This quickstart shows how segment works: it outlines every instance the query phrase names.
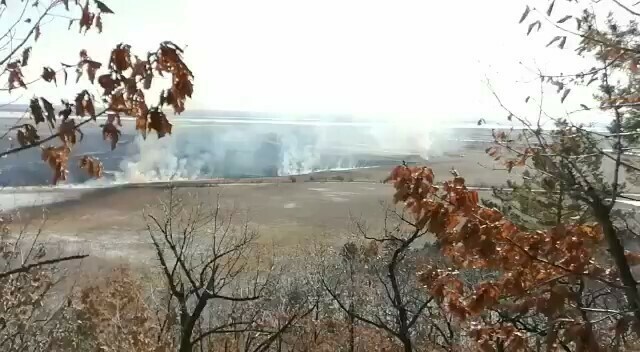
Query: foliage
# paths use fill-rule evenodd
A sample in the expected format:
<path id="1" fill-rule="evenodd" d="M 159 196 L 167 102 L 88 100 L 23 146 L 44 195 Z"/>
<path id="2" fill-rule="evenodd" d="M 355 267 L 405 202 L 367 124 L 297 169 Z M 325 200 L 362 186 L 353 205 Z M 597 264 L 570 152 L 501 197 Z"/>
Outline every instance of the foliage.
<path id="1" fill-rule="evenodd" d="M 640 294 L 632 268 L 640 263 L 640 253 L 630 251 L 629 239 L 638 239 L 638 230 L 616 207 L 620 199 L 628 198 L 626 181 L 637 182 L 637 152 L 640 94 L 638 80 L 640 53 L 636 20 L 621 25 L 614 15 L 600 16 L 604 2 L 584 0 L 562 3 L 550 0 L 542 11 L 530 4 L 519 18 L 527 35 L 541 35 L 549 26 L 554 31 L 546 47 L 562 50 L 574 47 L 577 55 L 593 60 L 594 67 L 570 74 L 535 73 L 541 85 L 541 97 L 524 99 L 527 104 L 536 104 L 538 111 L 534 119 L 512 112 L 493 91 L 509 120 L 521 124 L 521 130 L 493 131 L 494 144 L 485 152 L 509 172 L 521 168 L 524 180 L 493 191 L 493 199 L 482 199 L 455 171 L 452 179 L 438 184 L 430 168 L 397 166 L 389 178 L 395 188 L 394 202 L 401 203 L 408 214 L 394 212 L 399 223 L 375 237 L 360 225 L 361 240 L 347 242 L 338 253 L 324 253 L 320 270 L 303 272 L 301 265 L 285 275 L 275 275 L 275 265 L 259 263 L 255 255 L 257 234 L 249 229 L 247 221 L 233 227 L 232 214 L 225 218 L 218 206 L 190 205 L 172 192 L 156 213 L 147 213 L 148 229 L 160 265 L 162 284 L 155 293 L 160 303 L 159 323 L 154 324 L 140 287 L 127 271 L 119 271 L 98 286 L 86 287 L 64 314 L 75 323 L 54 330 L 87 348 L 101 348 L 118 338 L 116 349 L 164 350 L 173 347 L 186 352 L 198 347 L 215 351 L 244 350 L 265 351 L 269 349 L 299 351 L 368 350 L 413 351 L 421 349 L 454 351 L 464 349 L 469 339 L 481 351 L 613 351 L 634 350 L 640 333 Z M 161 138 L 172 131 L 163 106 L 169 105 L 179 114 L 191 93 L 193 76 L 181 58 L 182 49 L 167 41 L 143 60 L 132 54 L 129 45 L 117 45 L 105 67 L 81 50 L 78 65 L 64 65 L 60 71 L 45 67 L 40 79 L 56 85 L 69 68 L 101 87 L 105 110 L 96 109 L 94 96 L 84 90 L 58 112 L 48 100 L 36 97 L 29 102 L 33 122 L 14 127 L 20 146 L 0 156 L 37 146 L 43 147 L 42 158 L 55 172 L 54 183 L 64 179 L 72 147 L 84 138 L 78 127 L 107 113 L 102 136 L 115 149 L 121 136 L 121 114 L 136 117 L 136 129 L 144 136 L 154 130 Z M 51 282 L 47 273 L 39 271 L 45 262 L 36 257 L 33 267 L 24 263 L 0 276 L 8 290 L 2 297 L 24 290 L 1 307 L 12 320 L 3 327 L 7 332 L 42 331 L 40 326 L 27 324 Z M 102 15 L 114 12 L 97 0 L 94 9 L 80 3 L 79 31 L 102 30 Z M 21 68 L 29 64 L 31 49 L 26 48 L 20 58 L 4 61 L 11 91 L 28 87 Z M 571 121 L 574 114 L 587 111 L 610 113 L 612 122 L 605 133 Z M 558 118 L 545 111 L 541 98 L 550 84 L 560 103 L 577 108 Z M 171 88 L 162 92 L 158 106 L 147 106 L 144 95 L 157 76 L 171 75 Z M 79 163 L 93 177 L 101 177 L 100 161 L 84 156 Z M 573 101 L 576 90 L 593 89 L 596 106 Z M 635 17 L 640 13 L 616 0 L 608 3 Z M 43 139 L 37 126 L 57 127 L 58 132 Z M 416 244 L 433 236 L 435 254 Z M 554 130 L 542 129 L 543 116 L 554 122 Z M 59 137 L 61 146 L 43 146 Z M 42 36 L 38 24 L 29 35 Z M 88 118 L 76 123 L 71 114 Z M 120 320 L 112 320 L 115 310 Z"/>
<path id="2" fill-rule="evenodd" d="M 56 306 L 51 300 L 55 287 L 61 276 L 61 264 L 65 262 L 74 261 L 85 258 L 87 255 L 78 255 L 53 257 L 47 253 L 47 249 L 38 239 L 39 231 L 29 242 L 26 228 L 14 235 L 10 230 L 10 226 L 14 219 L 3 214 L 0 219 L 0 348 L 4 351 L 49 351 L 52 339 L 55 334 L 51 330 L 57 315 Z"/>
<path id="3" fill-rule="evenodd" d="M 596 224 L 560 224 L 543 231 L 530 231 L 521 229 L 502 215 L 498 210 L 484 207 L 479 204 L 477 191 L 467 189 L 464 179 L 459 176 L 437 187 L 431 169 L 401 166 L 395 169 L 390 178 L 397 190 L 394 200 L 404 202 L 415 218 L 416 228 L 427 228 L 438 240 L 442 252 L 456 269 L 482 269 L 494 271 L 498 277 L 474 285 L 473 289 L 467 289 L 455 269 L 426 266 L 421 272 L 421 281 L 438 302 L 456 317 L 460 323 L 470 327 L 470 333 L 483 350 L 521 350 L 532 346 L 528 334 L 543 334 L 547 346 L 573 346 L 574 350 L 597 351 L 601 342 L 620 344 L 620 338 L 632 320 L 628 312 L 594 307 L 603 303 L 594 295 L 584 296 L 585 287 L 597 288 L 601 293 L 621 288 L 619 273 L 607 260 L 598 260 L 604 253 L 602 228 Z M 596 326 L 603 331 L 617 331 L 610 336 L 596 335 Z M 544 330 L 531 325 L 534 320 L 545 320 Z M 638 254 L 628 254 L 628 258 L 636 258 Z"/>
<path id="4" fill-rule="evenodd" d="M 569 222 L 583 222 L 592 217 L 588 207 L 577 199 L 576 194 L 581 191 L 575 188 L 575 179 L 557 176 L 572 166 L 563 158 L 584 155 L 586 148 L 581 145 L 575 146 L 575 140 L 569 135 L 575 135 L 576 131 L 565 122 L 557 121 L 557 130 L 537 134 L 539 139 L 546 145 L 541 148 L 526 146 L 526 142 L 503 143 L 511 137 L 496 134 L 496 145 L 486 149 L 487 153 L 497 161 L 505 158 L 509 170 L 513 167 L 524 167 L 521 184 L 510 180 L 506 186 L 511 189 L 495 188 L 492 193 L 496 201 L 488 200 L 483 201 L 487 206 L 499 208 L 510 220 L 522 227 L 533 229 L 541 229 Z M 581 174 L 593 176 L 596 183 L 602 183 L 602 157 L 593 152 L 593 157 L 581 157 L 580 163 L 575 164 Z M 516 152 L 520 159 L 509 158 L 509 152 L 522 148 L 522 153 Z M 550 153 L 547 148 L 555 150 L 556 155 Z M 528 131 L 520 132 L 528 138 Z"/>
<path id="5" fill-rule="evenodd" d="M 107 275 L 81 289 L 69 298 L 69 302 L 62 312 L 54 328 L 55 334 L 48 346 L 53 350 L 116 351 L 173 351 L 173 342 L 169 336 L 162 334 L 160 326 L 156 324 L 155 316 L 145 300 L 144 288 L 140 285 L 140 281 L 130 269 L 119 267 Z"/>
<path id="6" fill-rule="evenodd" d="M 437 185 L 429 168 L 397 167 L 391 178 L 397 188 L 396 201 L 404 202 L 416 217 L 416 226 L 428 228 L 437 238 L 454 269 L 490 270 L 497 276 L 468 291 L 462 284 L 457 271 L 446 268 L 424 267 L 423 276 L 424 285 L 468 327 L 482 350 L 521 350 L 539 348 L 587 351 L 632 349 L 627 334 L 640 335 L 640 296 L 632 267 L 638 264 L 638 254 L 629 251 L 632 241 L 637 241 L 638 228 L 618 207 L 620 200 L 636 198 L 626 193 L 628 182 L 637 185 L 638 161 L 638 36 L 637 12 L 634 7 L 617 0 L 607 2 L 584 0 L 565 2 L 550 0 L 540 10 L 533 4 L 527 5 L 520 18 L 528 35 L 551 34 L 547 46 L 562 50 L 574 47 L 576 55 L 594 63 L 593 67 L 568 73 L 550 74 L 532 70 L 540 84 L 539 98 L 526 97 L 525 102 L 538 110 L 533 118 L 515 113 L 492 91 L 510 120 L 522 128 L 493 132 L 494 145 L 485 151 L 509 172 L 516 168 L 524 169 L 522 183 L 510 183 L 508 189 L 494 189 L 495 200 L 484 200 L 480 206 L 477 194 L 467 188 L 462 177 L 455 175 L 453 180 Z M 599 110 L 601 118 L 612 120 L 606 132 L 573 122 L 575 115 Z M 576 105 L 560 117 L 548 112 L 543 104 L 545 91 L 549 84 L 558 96 L 558 101 L 567 106 Z M 571 92 L 592 91 L 596 105 L 576 101 Z M 553 122 L 554 129 L 543 129 L 544 119 Z"/>
<path id="7" fill-rule="evenodd" d="M 30 81 L 24 77 L 23 68 L 28 66 L 33 52 L 33 46 L 27 46 L 32 41 L 34 46 L 42 34 L 41 27 L 44 19 L 70 17 L 69 29 L 77 23 L 80 33 L 94 29 L 101 33 L 103 29 L 103 16 L 115 13 L 102 1 L 83 1 L 51 0 L 48 6 L 36 1 L 25 0 L 23 12 L 17 20 L 32 24 L 22 40 L 14 43 L 13 27 L 0 40 L 9 40 L 3 45 L 12 47 L 10 54 L 0 60 L 8 81 L 8 91 L 26 88 L 40 79 L 55 85 L 68 83 L 68 70 L 75 69 L 77 83 L 84 77 L 102 91 L 98 98 L 87 90 L 83 90 L 69 100 L 62 100 L 59 110 L 45 97 L 35 97 L 30 100 L 29 111 L 32 122 L 17 124 L 9 129 L 16 131 L 16 139 L 19 145 L 0 152 L 0 157 L 36 147 L 42 148 L 42 159 L 54 170 L 53 184 L 66 180 L 70 160 L 75 145 L 82 140 L 83 135 L 79 128 L 106 114 L 106 122 L 100 125 L 104 139 L 109 141 L 112 150 L 117 146 L 121 132 L 120 115 L 135 117 L 135 129 L 145 137 L 150 131 L 155 131 L 160 138 L 171 133 L 172 127 L 163 108 L 169 105 L 177 115 L 185 111 L 185 102 L 193 93 L 193 75 L 182 58 L 183 50 L 170 41 L 162 42 L 156 50 L 148 52 L 142 57 L 133 53 L 129 44 L 118 44 L 111 52 L 106 65 L 93 59 L 85 49 L 79 51 L 79 60 L 75 65 L 63 64 L 57 69 L 44 66 L 40 78 Z M 79 166 L 87 171 L 90 177 L 102 177 L 102 165 L 97 159 L 79 155 Z M 163 82 L 170 79 L 170 86 L 162 91 L 156 105 L 151 105 L 145 95 L 155 81 Z M 50 128 L 51 134 L 42 137 L 39 128 L 44 123 Z M 39 16 L 37 20 L 31 20 L 29 8 Z M 61 145 L 48 145 L 59 137 Z M 17 6 L 3 2 L 0 7 Z M 68 15 L 63 16 L 54 11 L 65 11 Z M 19 49 L 23 53 L 17 56 Z"/>
<path id="8" fill-rule="evenodd" d="M 43 318 L 44 309 L 42 308 L 45 299 L 53 285 L 52 273 L 47 270 L 38 269 L 23 273 L 12 275 L 1 280 L 0 293 L 2 300 L 0 307 L 0 346 L 3 351 L 19 351 L 27 348 L 37 350 L 44 350 L 45 337 L 47 333 L 42 324 L 38 324 L 38 320 Z"/>
<path id="9" fill-rule="evenodd" d="M 419 288 L 417 273 L 418 263 L 433 260 L 427 252 L 416 245 L 427 236 L 427 229 L 407 225 L 411 223 L 404 215 L 389 209 L 385 213 L 384 229 L 375 235 L 363 222 L 356 221 L 357 232 L 362 238 L 358 241 L 349 241 L 341 249 L 339 262 L 325 269 L 323 284 L 329 294 L 343 311 L 350 326 L 351 334 L 350 345 L 355 345 L 358 330 L 364 328 L 376 328 L 387 337 L 394 338 L 390 341 L 402 351 L 413 351 L 419 346 L 433 345 L 445 349 L 451 349 L 456 339 L 443 332 L 451 329 L 447 314 L 438 316 L 442 311 L 434 304 L 432 296 Z"/>

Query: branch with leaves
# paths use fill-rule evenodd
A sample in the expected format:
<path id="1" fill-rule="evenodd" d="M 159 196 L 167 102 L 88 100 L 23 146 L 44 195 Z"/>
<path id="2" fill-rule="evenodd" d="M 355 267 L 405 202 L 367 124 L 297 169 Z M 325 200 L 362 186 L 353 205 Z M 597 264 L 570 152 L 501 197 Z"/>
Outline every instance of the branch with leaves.
<path id="1" fill-rule="evenodd" d="M 472 333 L 479 345 L 494 348 L 501 346 L 514 350 L 525 348 L 532 342 L 519 332 L 524 317 L 528 321 L 546 319 L 553 336 L 546 335 L 548 343 L 569 344 L 580 344 L 588 350 L 598 350 L 599 338 L 589 332 L 596 319 L 603 329 L 611 328 L 635 315 L 635 309 L 629 309 L 615 317 L 597 319 L 595 311 L 588 311 L 586 321 L 582 312 L 585 304 L 575 301 L 576 287 L 586 282 L 591 288 L 604 287 L 628 295 L 628 288 L 616 265 L 611 265 L 606 253 L 605 229 L 597 223 L 572 224 L 562 223 L 544 230 L 525 230 L 518 227 L 497 210 L 480 206 L 477 192 L 467 189 L 463 177 L 457 176 L 438 185 L 430 168 L 399 166 L 392 173 L 390 179 L 396 190 L 394 200 L 402 203 L 415 217 L 414 223 L 435 235 L 443 255 L 450 260 L 450 267 L 425 266 L 421 272 L 421 281 L 430 294 L 460 321 L 473 323 Z M 488 270 L 495 273 L 496 277 L 467 288 L 459 275 L 459 270 Z M 640 263 L 640 254 L 627 252 L 623 255 L 629 263 Z M 505 320 L 495 318 L 494 311 L 501 312 L 517 323 L 504 325 Z M 619 303 L 633 308 L 633 300 Z"/>
<path id="2" fill-rule="evenodd" d="M 53 10 L 63 8 L 65 12 L 74 13 L 74 8 L 69 1 L 54 0 L 43 11 L 24 37 L 0 63 L 5 66 L 2 74 L 7 74 L 9 92 L 18 89 L 27 89 L 30 83 L 42 80 L 57 85 L 60 81 L 67 85 L 69 70 L 73 69 L 76 74 L 76 83 L 85 76 L 91 84 L 97 84 L 102 93 L 98 98 L 87 90 L 80 91 L 73 99 L 61 101 L 61 109 L 44 97 L 35 97 L 30 100 L 29 109 L 31 122 L 18 124 L 11 129 L 17 130 L 16 139 L 19 145 L 0 152 L 0 157 L 11 155 L 27 149 L 38 147 L 42 148 L 42 160 L 49 164 L 54 173 L 53 184 L 66 180 L 68 172 L 68 162 L 75 146 L 83 137 L 80 127 L 96 121 L 99 116 L 106 115 L 106 122 L 101 125 L 103 138 L 110 143 L 112 150 L 116 148 L 121 134 L 121 115 L 134 117 L 136 130 L 144 137 L 153 130 L 161 138 L 171 133 L 172 127 L 164 107 L 171 106 L 176 115 L 185 111 L 185 101 L 193 95 L 193 74 L 182 58 L 183 50 L 170 41 L 162 42 L 157 50 L 146 53 L 142 58 L 132 53 L 130 45 L 120 43 L 112 50 L 106 66 L 90 57 L 86 50 L 80 50 L 79 59 L 76 65 L 63 64 L 58 70 L 45 66 L 40 77 L 26 82 L 22 69 L 28 65 L 34 50 L 32 46 L 25 47 L 20 58 L 14 59 L 14 55 L 29 42 L 32 35 L 35 43 L 41 34 L 42 19 L 53 15 Z M 102 15 L 115 13 L 101 1 L 93 0 L 94 8 L 88 0 L 83 3 L 75 0 L 75 7 L 79 14 L 78 18 L 71 18 L 70 26 L 77 21 L 81 33 L 95 28 L 101 33 L 103 28 Z M 79 156 L 79 167 L 84 168 L 91 177 L 97 178 L 102 176 L 102 165 L 99 160 L 89 156 Z M 163 82 L 170 79 L 170 86 L 163 90 L 156 105 L 149 105 L 145 95 L 155 81 Z M 38 127 L 42 124 L 57 132 L 41 138 Z M 27 5 L 19 18 L 27 16 Z M 58 145 L 48 143 L 60 138 Z M 103 105 L 100 112 L 96 112 L 98 105 Z"/>

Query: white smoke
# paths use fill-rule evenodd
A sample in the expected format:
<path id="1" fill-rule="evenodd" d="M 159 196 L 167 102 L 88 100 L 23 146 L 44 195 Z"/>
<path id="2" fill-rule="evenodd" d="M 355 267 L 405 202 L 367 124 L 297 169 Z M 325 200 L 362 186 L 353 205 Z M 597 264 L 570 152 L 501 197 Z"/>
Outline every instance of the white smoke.
<path id="1" fill-rule="evenodd" d="M 117 181 L 138 182 L 171 180 L 175 178 L 183 178 L 186 176 L 184 170 L 189 161 L 185 159 L 179 159 L 175 152 L 176 147 L 174 138 L 158 138 L 156 134 L 151 134 L 144 140 L 140 134 L 135 137 L 134 144 L 137 148 L 137 152 L 125 159 L 120 163 L 121 173 L 117 174 Z"/>
<path id="2" fill-rule="evenodd" d="M 452 135 L 451 130 L 442 124 L 390 123 L 302 123 L 295 121 L 289 124 L 271 121 L 225 124 L 215 120 L 178 119 L 172 135 L 158 139 L 154 132 L 145 139 L 137 135 L 131 144 L 129 153 L 120 164 L 120 171 L 116 173 L 116 182 L 136 182 L 182 180 L 225 177 L 253 177 L 304 174 L 316 171 L 374 166 L 377 160 L 393 160 L 397 162 L 405 156 L 418 155 L 426 160 L 459 147 L 453 141 L 457 136 Z"/>

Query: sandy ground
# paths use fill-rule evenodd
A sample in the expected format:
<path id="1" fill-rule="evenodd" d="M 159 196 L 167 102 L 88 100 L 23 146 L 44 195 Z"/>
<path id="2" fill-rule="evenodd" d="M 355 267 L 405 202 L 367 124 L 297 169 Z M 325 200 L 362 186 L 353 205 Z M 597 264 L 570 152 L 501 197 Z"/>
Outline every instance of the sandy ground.
<path id="1" fill-rule="evenodd" d="M 295 183 L 288 177 L 269 179 L 254 179 L 235 184 L 210 184 L 204 181 L 177 183 L 177 195 L 191 202 L 201 201 L 213 204 L 219 196 L 225 209 L 235 208 L 248 217 L 252 226 L 260 232 L 260 243 L 266 246 L 288 247 L 306 243 L 311 240 L 327 241 L 336 244 L 345 240 L 352 233 L 354 217 L 366 221 L 374 231 L 381 228 L 383 222 L 384 204 L 390 202 L 393 191 L 392 185 L 380 183 L 388 174 L 391 167 L 378 167 L 346 171 L 324 172 L 295 177 Z M 167 198 L 167 184 L 145 184 L 90 191 L 74 190 L 67 200 L 60 203 L 21 209 L 19 223 L 29 223 L 31 233 L 36 230 L 40 219 L 46 218 L 42 238 L 69 253 L 83 252 L 101 260 L 136 263 L 153 263 L 154 256 L 142 211 L 157 206 L 160 200 Z M 503 185 L 508 179 L 518 180 L 519 174 L 493 169 L 497 166 L 481 151 L 468 150 L 464 155 L 448 155 L 428 162 L 438 178 L 450 177 L 449 169 L 454 168 L 466 178 L 469 185 L 483 187 Z M 491 193 L 485 192 L 480 195 L 488 197 Z"/>
<path id="2" fill-rule="evenodd" d="M 384 209 L 381 203 L 390 199 L 393 190 L 390 186 L 377 183 L 341 182 L 298 182 L 294 183 L 273 183 L 222 185 L 217 187 L 180 187 L 175 192 L 175 196 L 185 199 L 190 205 L 200 201 L 212 204 L 220 197 L 222 209 L 237 209 L 236 225 L 248 216 L 251 227 L 259 231 L 261 244 L 265 246 L 293 246 L 311 240 L 342 242 L 350 232 L 353 217 L 363 218 L 380 226 Z M 61 245 L 66 253 L 81 252 L 102 259 L 146 263 L 153 259 L 153 252 L 142 211 L 157 206 L 160 200 L 168 197 L 167 190 L 160 188 L 135 188 L 96 192 L 77 201 L 71 201 L 46 208 L 46 221 L 42 238 L 53 246 Z M 30 233 L 34 232 L 39 224 L 38 218 L 41 213 L 34 209 L 21 213 L 25 222 L 30 218 Z"/>
<path id="3" fill-rule="evenodd" d="M 265 246 L 287 247 L 306 243 L 310 241 L 325 241 L 336 244 L 346 240 L 352 232 L 354 219 L 364 220 L 374 232 L 382 228 L 385 206 L 389 205 L 393 191 L 392 185 L 380 183 L 389 175 L 390 167 L 377 167 L 345 171 L 323 172 L 295 177 L 295 183 L 289 178 L 243 180 L 248 183 L 212 185 L 202 181 L 189 183 L 177 183 L 177 195 L 191 202 L 201 201 L 213 204 L 219 196 L 225 209 L 238 209 L 241 217 L 247 215 L 252 226 L 260 232 L 260 242 Z M 42 218 L 46 218 L 42 238 L 69 253 L 82 252 L 97 258 L 135 263 L 149 263 L 155 260 L 142 211 L 158 205 L 159 201 L 167 198 L 167 184 L 147 184 L 90 191 L 74 190 L 66 193 L 67 200 L 61 203 L 23 208 L 20 212 L 20 224 L 28 223 L 30 232 L 35 232 Z M 509 176 L 506 172 L 490 170 L 467 162 L 468 158 L 453 154 L 429 163 L 438 175 L 448 177 L 452 166 L 468 177 L 470 184 L 486 185 L 503 183 Z M 44 193 L 42 197 L 52 197 Z"/>

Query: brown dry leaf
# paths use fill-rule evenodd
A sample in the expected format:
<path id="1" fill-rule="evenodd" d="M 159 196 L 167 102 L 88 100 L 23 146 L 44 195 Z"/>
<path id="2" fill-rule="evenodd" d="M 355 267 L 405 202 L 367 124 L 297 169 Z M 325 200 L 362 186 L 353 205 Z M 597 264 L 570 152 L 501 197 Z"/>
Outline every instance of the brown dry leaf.
<path id="1" fill-rule="evenodd" d="M 103 29 L 103 26 L 101 16 L 99 13 L 95 18 L 95 25 L 98 30 L 99 33 L 102 33 Z"/>
<path id="2" fill-rule="evenodd" d="M 130 45 L 120 43 L 122 44 L 117 45 L 115 49 L 112 50 L 111 55 L 109 66 L 111 69 L 119 73 L 125 71 L 131 67 L 132 65 L 130 49 L 131 49 Z"/>
<path id="3" fill-rule="evenodd" d="M 467 318 L 470 314 L 469 310 L 459 301 L 456 299 L 452 299 L 454 300 L 449 300 L 447 303 L 447 309 L 451 312 L 453 316 L 462 321 L 466 320 Z"/>
<path id="4" fill-rule="evenodd" d="M 114 12 L 106 5 L 101 1 L 99 0 L 94 0 L 96 4 L 96 5 L 101 13 L 114 14 Z"/>
<path id="5" fill-rule="evenodd" d="M 9 73 L 8 78 L 8 90 L 10 93 L 12 89 L 17 87 L 21 87 L 26 89 L 26 85 L 24 81 L 24 77 L 20 68 L 19 61 L 15 61 L 7 64 L 6 69 Z"/>
<path id="6" fill-rule="evenodd" d="M 74 119 L 64 119 L 59 125 L 58 129 L 59 137 L 65 145 L 69 145 L 72 146 L 83 139 L 83 133 L 78 129 Z M 77 139 L 79 134 L 79 140 Z"/>
<path id="7" fill-rule="evenodd" d="M 523 155 L 516 161 L 515 166 L 517 166 L 521 167 L 526 165 L 526 162 L 528 158 L 527 154 Z"/>
<path id="8" fill-rule="evenodd" d="M 114 124 L 114 123 L 121 127 L 122 127 L 122 124 L 120 116 L 118 113 L 108 113 L 107 116 L 107 124 Z"/>
<path id="9" fill-rule="evenodd" d="M 56 73 L 52 68 L 48 67 L 43 67 L 43 71 L 41 75 L 42 78 L 47 82 L 52 82 L 52 81 L 57 85 L 56 77 Z"/>
<path id="10" fill-rule="evenodd" d="M 81 33 L 83 29 L 85 29 L 85 33 L 91 28 L 93 21 L 94 14 L 89 11 L 89 1 L 87 0 L 82 10 L 82 14 L 80 19 L 79 22 L 79 32 Z"/>
<path id="11" fill-rule="evenodd" d="M 103 95 L 106 96 L 111 94 L 117 87 L 119 83 L 119 81 L 112 78 L 110 74 L 105 74 L 98 77 L 98 82 L 100 86 L 104 89 Z"/>
<path id="12" fill-rule="evenodd" d="M 160 75 L 164 71 L 172 74 L 172 87 L 164 93 L 160 103 L 161 107 L 165 103 L 173 106 L 175 113 L 179 114 L 184 111 L 184 104 L 187 98 L 191 98 L 193 91 L 193 75 L 187 66 L 183 61 L 181 57 L 182 50 L 178 46 L 171 42 L 163 42 L 159 50 L 156 54 L 157 58 L 156 69 Z"/>
<path id="13" fill-rule="evenodd" d="M 79 166 L 80 168 L 86 170 L 87 174 L 92 178 L 101 178 L 103 174 L 103 166 L 101 162 L 97 159 L 89 156 L 84 156 L 80 159 Z"/>
<path id="14" fill-rule="evenodd" d="M 38 40 L 41 35 L 41 32 L 39 24 L 36 24 L 34 29 L 35 33 L 35 38 L 34 36 L 35 41 L 39 41 Z"/>
<path id="15" fill-rule="evenodd" d="M 157 132 L 158 138 L 162 138 L 167 134 L 171 134 L 172 128 L 172 124 L 168 120 L 165 114 L 158 108 L 154 108 L 149 111 L 149 117 L 148 130 L 154 130 Z"/>
<path id="16" fill-rule="evenodd" d="M 87 93 L 87 97 L 89 97 L 84 101 L 85 105 L 85 110 L 88 114 L 90 116 L 95 120 L 96 118 L 96 114 L 95 107 L 93 103 L 93 99 L 90 94 Z"/>
<path id="17" fill-rule="evenodd" d="M 107 123 L 102 126 L 103 128 L 102 132 L 103 134 L 103 139 L 106 140 L 110 140 L 111 142 L 111 150 L 115 149 L 121 134 L 120 130 L 113 124 L 111 123 Z"/>
<path id="18" fill-rule="evenodd" d="M 60 181 L 66 180 L 67 172 L 68 174 L 67 166 L 70 149 L 64 145 L 57 147 L 50 146 L 42 149 L 42 160 L 48 163 L 54 172 L 53 180 L 53 184 L 56 184 Z"/>
<path id="19" fill-rule="evenodd" d="M 185 102 L 187 98 L 191 98 L 193 91 L 193 86 L 190 78 L 185 71 L 181 71 L 177 74 L 174 74 L 173 79 L 173 85 L 170 91 L 172 97 L 172 101 L 167 103 L 173 106 L 176 114 L 182 113 L 185 109 Z"/>
<path id="20" fill-rule="evenodd" d="M 508 172 L 511 173 L 512 171 L 512 170 L 516 164 L 516 161 L 512 160 L 508 160 L 505 162 L 505 166 Z"/>
<path id="21" fill-rule="evenodd" d="M 33 143 L 27 139 L 25 132 L 21 131 L 23 130 L 18 130 L 17 135 L 16 133 L 16 138 L 19 144 L 23 147 L 24 147 Z"/>
<path id="22" fill-rule="evenodd" d="M 149 71 L 149 62 L 144 60 L 141 60 L 138 56 L 134 56 L 135 60 L 135 61 L 131 75 L 131 77 L 142 77 L 146 76 Z"/>
<path id="23" fill-rule="evenodd" d="M 13 61 L 9 63 L 8 62 L 6 69 L 9 70 L 13 70 L 20 69 L 20 61 L 19 61 L 15 60 L 17 61 Z"/>
<path id="24" fill-rule="evenodd" d="M 146 75 L 143 80 L 143 88 L 148 90 L 149 89 L 151 88 L 153 78 L 153 74 L 151 73 L 150 73 Z"/>
<path id="25" fill-rule="evenodd" d="M 159 67 L 157 67 L 158 70 L 173 73 L 174 71 L 184 69 L 182 60 L 181 55 L 184 51 L 174 43 L 166 41 L 161 44 L 157 55 L 158 57 L 158 63 Z"/>
<path id="26" fill-rule="evenodd" d="M 133 66 L 132 72 L 130 77 L 136 81 L 141 78 L 143 83 L 143 89 L 150 89 L 153 79 L 153 70 L 151 66 L 148 61 L 141 60 L 136 56 L 135 58 L 136 60 Z"/>
<path id="27" fill-rule="evenodd" d="M 468 198 L 470 203 L 475 206 L 475 205 L 479 204 L 480 201 L 478 192 L 474 190 L 475 191 L 470 191 L 468 194 Z"/>
<path id="28" fill-rule="evenodd" d="M 555 313 L 564 310 L 565 302 L 570 293 L 569 289 L 564 285 L 557 285 L 552 288 L 550 292 L 549 297 L 543 310 L 542 308 L 542 313 L 550 317 L 554 315 Z"/>
<path id="29" fill-rule="evenodd" d="M 91 60 L 85 60 L 85 63 L 87 67 L 87 71 L 88 77 L 91 83 L 93 84 L 94 82 L 97 70 L 101 68 L 102 64 L 99 62 Z"/>
<path id="30" fill-rule="evenodd" d="M 42 104 L 46 113 L 46 119 L 49 123 L 52 129 L 53 128 L 55 127 L 55 122 L 56 116 L 55 111 L 53 106 L 49 101 L 44 98 L 41 97 Z"/>
<path id="31" fill-rule="evenodd" d="M 473 314 L 478 314 L 485 309 L 493 306 L 498 303 L 498 299 L 500 295 L 500 290 L 495 284 L 487 283 L 483 283 L 478 289 L 475 296 L 467 306 L 468 310 Z"/>
<path id="32" fill-rule="evenodd" d="M 109 109 L 112 112 L 117 113 L 121 112 L 126 114 L 129 110 L 129 106 L 128 108 L 127 102 L 122 92 L 123 91 L 118 91 L 110 96 L 110 100 Z"/>
<path id="33" fill-rule="evenodd" d="M 30 58 L 31 50 L 32 52 L 32 47 L 28 47 L 23 50 L 22 55 L 21 66 L 23 67 L 28 65 L 28 62 Z"/>
<path id="34" fill-rule="evenodd" d="M 160 102 L 161 106 L 165 104 L 170 105 L 174 108 L 174 113 L 179 114 L 184 111 L 184 100 L 177 97 L 174 93 L 174 89 L 172 88 L 168 90 L 161 93 Z"/>
<path id="35" fill-rule="evenodd" d="M 90 93 L 86 89 L 77 95 L 75 101 L 76 115 L 82 117 L 88 115 L 94 119 L 96 118 L 95 108 L 93 104 L 93 99 Z"/>
<path id="36" fill-rule="evenodd" d="M 124 83 L 126 94 L 129 96 L 134 96 L 137 92 L 139 90 L 136 79 L 134 78 L 126 78 L 123 83 Z"/>
<path id="37" fill-rule="evenodd" d="M 498 154 L 498 148 L 494 147 L 488 147 L 490 148 L 485 149 L 485 154 L 486 152 L 489 156 L 494 157 Z"/>
<path id="38" fill-rule="evenodd" d="M 143 139 L 146 139 L 147 132 L 148 126 L 148 120 L 146 115 L 144 116 L 137 116 L 136 121 L 136 131 L 137 131 L 142 134 Z"/>
<path id="39" fill-rule="evenodd" d="M 75 101 L 75 109 L 76 109 L 75 113 L 77 116 L 84 117 L 86 114 L 84 101 L 85 99 L 85 92 L 83 91 L 76 96 Z"/>
<path id="40" fill-rule="evenodd" d="M 31 145 L 36 143 L 40 140 L 40 136 L 38 135 L 37 130 L 34 126 L 29 124 L 21 125 L 21 129 L 17 133 L 17 139 L 19 144 L 24 147 L 24 146 Z"/>
<path id="41" fill-rule="evenodd" d="M 128 113 L 129 115 L 137 118 L 140 117 L 144 118 L 146 120 L 148 119 L 147 115 L 149 110 L 145 100 L 144 94 L 142 90 L 138 90 L 133 96 L 129 98 L 129 108 L 130 108 Z"/>
<path id="42" fill-rule="evenodd" d="M 61 100 L 61 102 L 64 107 L 63 109 L 59 111 L 58 115 L 62 117 L 64 121 L 65 120 L 69 118 L 69 117 L 73 112 L 72 108 L 73 106 L 69 102 L 65 100 Z"/>
<path id="43" fill-rule="evenodd" d="M 39 101 L 38 98 L 35 97 L 30 100 L 29 110 L 30 108 L 31 116 L 36 124 L 36 125 L 42 122 L 45 122 L 44 112 L 43 111 Z"/>
<path id="44" fill-rule="evenodd" d="M 17 71 L 10 71 L 8 76 L 9 86 L 8 90 L 10 93 L 12 89 L 18 87 L 22 87 L 26 89 L 26 85 L 23 79 L 21 72 Z"/>

